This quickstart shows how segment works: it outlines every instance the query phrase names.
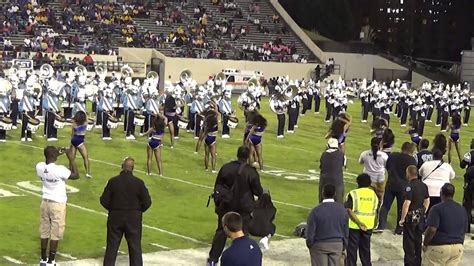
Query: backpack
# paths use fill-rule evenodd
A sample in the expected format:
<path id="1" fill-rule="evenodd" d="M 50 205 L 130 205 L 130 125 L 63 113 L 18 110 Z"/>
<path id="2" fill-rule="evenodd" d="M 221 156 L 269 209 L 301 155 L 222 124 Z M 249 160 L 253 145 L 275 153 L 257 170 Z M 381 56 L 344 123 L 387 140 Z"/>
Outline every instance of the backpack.
<path id="1" fill-rule="evenodd" d="M 246 165 L 246 163 L 241 163 L 238 170 L 236 178 L 234 181 L 233 185 L 229 188 L 228 186 L 221 184 L 216 184 L 212 193 L 209 195 L 208 200 L 206 207 L 209 207 L 211 197 L 212 198 L 213 198 L 216 209 L 216 213 L 220 206 L 226 205 L 228 206 L 233 204 L 234 194 L 237 189 L 236 188 L 242 171 Z"/>

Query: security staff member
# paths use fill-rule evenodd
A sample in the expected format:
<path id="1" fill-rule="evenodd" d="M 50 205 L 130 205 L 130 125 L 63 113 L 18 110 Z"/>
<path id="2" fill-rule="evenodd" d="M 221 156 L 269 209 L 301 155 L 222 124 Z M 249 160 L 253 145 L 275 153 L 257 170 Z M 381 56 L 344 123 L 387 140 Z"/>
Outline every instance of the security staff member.
<path id="1" fill-rule="evenodd" d="M 250 148 L 246 146 L 239 146 L 237 153 L 238 160 L 227 163 L 221 168 L 216 179 L 215 188 L 219 186 L 227 187 L 234 192 L 230 202 L 216 203 L 216 213 L 218 216 L 217 224 L 218 224 L 213 240 L 211 249 L 209 253 L 208 265 L 216 265 L 221 255 L 225 245 L 226 237 L 221 221 L 225 213 L 232 211 L 239 213 L 242 218 L 243 224 L 243 233 L 248 234 L 248 225 L 251 219 L 251 214 L 255 206 L 254 195 L 259 197 L 263 194 L 263 189 L 260 182 L 260 178 L 256 169 L 247 164 L 250 154 Z"/>
<path id="2" fill-rule="evenodd" d="M 369 175 L 364 173 L 359 175 L 357 178 L 358 188 L 349 192 L 345 205 L 349 216 L 349 237 L 347 251 L 346 265 L 351 266 L 357 264 L 357 254 L 358 250 L 362 265 L 371 265 L 371 260 L 370 243 L 372 232 L 375 226 L 376 212 L 378 205 L 378 198 L 375 192 L 371 187 L 371 179 Z"/>
<path id="3" fill-rule="evenodd" d="M 421 265 L 421 259 L 422 237 L 425 213 L 429 205 L 429 201 L 428 187 L 422 181 L 418 179 L 418 175 L 417 166 L 411 165 L 406 168 L 406 175 L 409 182 L 405 190 L 405 200 L 403 204 L 401 218 L 398 224 L 403 227 L 403 247 L 405 255 L 404 258 L 404 263 L 409 266 L 414 265 Z"/>
<path id="4" fill-rule="evenodd" d="M 129 254 L 129 261 L 130 265 L 135 266 L 143 265 L 141 245 L 142 225 L 142 215 L 151 205 L 151 199 L 147 189 L 143 181 L 133 175 L 134 163 L 134 159 L 128 157 L 123 160 L 121 174 L 109 180 L 100 199 L 101 205 L 109 211 L 107 225 L 107 245 L 104 258 L 104 265 L 115 265 L 116 258 L 122 236 L 125 234 L 128 246 Z"/>

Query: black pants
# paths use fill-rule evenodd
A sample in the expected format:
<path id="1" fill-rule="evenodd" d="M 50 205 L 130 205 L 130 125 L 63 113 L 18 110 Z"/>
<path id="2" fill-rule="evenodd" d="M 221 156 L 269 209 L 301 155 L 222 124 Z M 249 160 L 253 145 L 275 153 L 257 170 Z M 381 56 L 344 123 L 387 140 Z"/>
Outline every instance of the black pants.
<path id="1" fill-rule="evenodd" d="M 51 111 L 47 111 L 46 114 L 46 124 L 45 122 L 46 134 L 47 138 L 57 138 L 57 130 L 54 126 L 54 123 L 56 119 L 55 113 Z"/>
<path id="2" fill-rule="evenodd" d="M 97 110 L 96 114 L 96 118 L 95 125 L 102 125 L 102 115 L 103 111 L 101 110 Z"/>
<path id="3" fill-rule="evenodd" d="M 362 119 L 363 121 L 367 121 L 369 112 L 370 110 L 370 102 L 366 101 L 362 101 Z"/>
<path id="4" fill-rule="evenodd" d="M 135 128 L 134 119 L 135 115 L 133 110 L 127 110 L 126 115 L 126 119 L 125 123 L 126 129 L 126 136 L 134 135 L 135 133 Z"/>
<path id="5" fill-rule="evenodd" d="M 464 107 L 464 115 L 463 122 L 464 124 L 468 124 L 469 123 L 470 113 L 470 107 Z"/>
<path id="6" fill-rule="evenodd" d="M 401 190 L 390 188 L 388 185 L 385 190 L 383 199 L 379 214 L 378 226 L 376 227 L 379 229 L 384 229 L 386 228 L 387 218 L 389 212 L 392 204 L 395 198 L 396 198 L 397 202 L 397 220 L 395 220 L 400 222 L 401 211 L 404 200 L 404 192 L 402 188 Z M 399 226 L 398 222 L 397 223 L 395 230 L 396 232 L 400 232 L 401 230 L 400 226 Z"/>
<path id="7" fill-rule="evenodd" d="M 121 240 L 124 235 L 128 245 L 129 257 L 129 264 L 135 266 L 139 266 L 143 265 L 141 245 L 142 225 L 142 211 L 111 211 L 108 216 L 107 227 L 107 245 L 104 257 L 104 266 L 111 266 L 115 265 L 116 258 Z"/>
<path id="8" fill-rule="evenodd" d="M 295 121 L 295 125 L 296 125 L 298 124 L 298 120 L 300 112 L 300 103 L 298 102 L 296 102 L 296 106 Z"/>
<path id="9" fill-rule="evenodd" d="M 189 121 L 187 126 L 187 130 L 194 130 L 195 124 L 195 113 L 191 113 L 189 110 L 188 115 L 188 117 Z"/>
<path id="10" fill-rule="evenodd" d="M 403 239 L 404 261 L 405 266 L 417 266 L 421 265 L 421 259 L 422 237 L 423 229 L 421 223 L 417 223 L 405 222 L 403 226 Z"/>
<path id="11" fill-rule="evenodd" d="M 361 262 L 363 266 L 371 265 L 370 241 L 372 233 L 372 230 L 365 231 L 354 229 L 349 229 L 349 236 L 347 249 L 346 266 L 353 266 L 357 265 L 357 254 L 359 250 L 359 255 Z"/>
<path id="12" fill-rule="evenodd" d="M 211 249 L 209 253 L 209 261 L 212 261 L 217 263 L 224 249 L 227 237 L 223 229 L 222 222 L 222 218 L 225 213 L 218 215 L 217 226 L 217 227 L 213 240 Z M 248 226 L 251 220 L 251 217 L 249 213 L 238 213 L 241 215 L 243 223 L 243 232 L 248 235 Z"/>
<path id="13" fill-rule="evenodd" d="M 152 123 L 153 117 L 153 116 L 147 112 L 143 112 L 143 114 L 145 117 L 144 124 L 140 129 L 140 133 L 144 133 L 148 131 Z"/>
<path id="14" fill-rule="evenodd" d="M 12 121 L 12 125 L 15 126 L 17 125 L 17 123 L 19 116 L 19 111 L 18 100 L 12 100 L 11 105 L 11 111 L 10 118 Z"/>
<path id="15" fill-rule="evenodd" d="M 102 137 L 110 137 L 110 129 L 107 125 L 109 116 L 108 116 L 107 112 L 103 112 L 105 111 L 101 112 L 102 120 L 101 118 L 102 126 Z"/>
<path id="16" fill-rule="evenodd" d="M 434 111 L 432 107 L 428 107 L 427 115 L 426 120 L 431 121 L 433 113 L 433 111 Z"/>
<path id="17" fill-rule="evenodd" d="M 436 125 L 440 125 L 441 123 L 442 111 L 442 107 L 437 104 L 437 112 Z"/>
<path id="18" fill-rule="evenodd" d="M 321 97 L 318 95 L 314 95 L 314 101 L 315 105 L 314 112 L 319 113 L 320 111 Z"/>
<path id="19" fill-rule="evenodd" d="M 21 138 L 25 138 L 25 135 L 27 138 L 31 138 L 32 137 L 32 133 L 29 129 L 28 131 L 27 128 L 29 118 L 24 114 L 22 114 L 22 125 Z M 34 118 L 35 113 L 34 111 L 26 113 L 32 118 Z"/>
<path id="20" fill-rule="evenodd" d="M 229 135 L 230 131 L 230 129 L 228 125 L 227 125 L 229 117 L 228 115 L 223 114 L 222 117 L 222 135 Z"/>
<path id="21" fill-rule="evenodd" d="M 308 97 L 306 94 L 306 99 L 304 96 L 302 99 L 302 110 L 301 114 L 305 114 L 308 109 L 311 109 L 310 104 L 310 102 Z"/>
<path id="22" fill-rule="evenodd" d="M 199 137 L 200 136 L 201 128 L 201 123 L 202 119 L 201 114 L 200 116 L 197 112 L 194 116 L 195 117 L 194 122 L 194 135 L 195 137 Z"/>
<path id="23" fill-rule="evenodd" d="M 283 113 L 279 114 L 277 114 L 278 125 L 277 132 L 277 136 L 282 136 L 284 135 L 285 119 L 286 121 L 285 114 Z"/>
<path id="24" fill-rule="evenodd" d="M 448 124 L 449 115 L 448 111 L 442 110 L 441 113 L 441 130 L 447 130 Z"/>
<path id="25" fill-rule="evenodd" d="M 299 111 L 295 108 L 288 107 L 288 116 L 289 120 L 288 125 L 288 131 L 294 131 L 294 127 L 296 124 L 298 112 Z"/>
<path id="26" fill-rule="evenodd" d="M 64 118 L 67 119 L 71 119 L 72 117 L 72 109 L 74 108 L 70 107 L 65 107 L 63 108 Z"/>
<path id="27" fill-rule="evenodd" d="M 178 126 L 178 122 L 179 120 L 178 115 L 175 115 L 173 121 L 174 135 L 175 137 L 179 137 L 179 130 L 180 128 Z"/>
<path id="28" fill-rule="evenodd" d="M 407 123 L 409 108 L 408 109 L 408 104 L 404 103 L 402 103 L 401 106 L 401 118 L 400 116 L 401 122 L 400 120 L 401 125 L 406 125 Z"/>
<path id="29" fill-rule="evenodd" d="M 425 125 L 426 119 L 424 116 L 419 115 L 418 118 L 418 130 L 419 136 L 423 136 L 424 132 Z"/>
<path id="30" fill-rule="evenodd" d="M 327 98 L 325 102 L 326 104 L 326 114 L 325 121 L 330 121 L 332 113 L 333 113 L 333 107 L 327 100 Z"/>
<path id="31" fill-rule="evenodd" d="M 313 95 L 308 94 L 308 105 L 307 110 L 311 110 L 312 108 Z"/>
<path id="32" fill-rule="evenodd" d="M 118 107 L 117 106 L 116 111 L 115 115 L 116 113 L 116 118 L 121 119 L 122 115 L 124 115 L 125 114 L 124 107 Z"/>

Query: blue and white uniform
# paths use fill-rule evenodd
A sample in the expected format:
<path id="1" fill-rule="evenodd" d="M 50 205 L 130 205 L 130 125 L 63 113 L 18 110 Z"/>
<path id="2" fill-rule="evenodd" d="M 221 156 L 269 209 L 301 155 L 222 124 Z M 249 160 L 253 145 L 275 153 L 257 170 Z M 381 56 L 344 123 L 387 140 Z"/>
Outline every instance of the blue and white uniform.
<path id="1" fill-rule="evenodd" d="M 9 116 L 8 115 L 10 111 L 10 100 L 9 95 L 5 94 L 4 95 L 0 95 L 0 118 L 7 116 Z M 3 142 L 6 138 L 6 130 L 2 129 L 0 129 L 0 140 L 3 140 Z"/>
<path id="2" fill-rule="evenodd" d="M 164 129 L 159 129 L 161 130 L 153 130 L 151 134 L 150 141 L 149 139 L 148 145 L 150 148 L 154 150 L 162 146 L 161 141 L 161 140 L 163 137 L 164 133 Z"/>
<path id="3" fill-rule="evenodd" d="M 257 145 L 261 143 L 263 134 L 265 130 L 265 128 L 263 127 L 256 127 L 253 133 L 250 137 L 250 140 L 253 145 Z"/>
<path id="4" fill-rule="evenodd" d="M 86 124 L 82 125 L 79 125 L 73 128 L 74 135 L 73 136 L 71 140 L 71 145 L 72 145 L 76 148 L 77 148 L 84 144 L 85 137 L 87 126 Z"/>
<path id="5" fill-rule="evenodd" d="M 422 139 L 417 130 L 418 129 L 416 129 L 412 127 L 408 132 L 410 134 L 412 142 L 416 144 L 416 145 L 420 145 L 419 144 L 421 140 Z"/>

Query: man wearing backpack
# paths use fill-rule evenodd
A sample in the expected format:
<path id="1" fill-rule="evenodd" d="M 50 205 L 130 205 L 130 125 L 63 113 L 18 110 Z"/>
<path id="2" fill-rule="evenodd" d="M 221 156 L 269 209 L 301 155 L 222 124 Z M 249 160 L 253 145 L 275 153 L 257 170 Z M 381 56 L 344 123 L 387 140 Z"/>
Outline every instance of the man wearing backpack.
<path id="1" fill-rule="evenodd" d="M 239 146 L 237 153 L 237 160 L 228 163 L 222 166 L 216 179 L 213 196 L 216 207 L 215 211 L 218 216 L 217 223 L 217 228 L 214 237 L 208 260 L 206 265 L 216 265 L 224 249 L 227 238 L 222 225 L 222 218 L 224 214 L 230 211 L 239 213 L 242 218 L 243 224 L 243 232 L 248 235 L 248 226 L 251 219 L 251 213 L 255 206 L 254 195 L 259 197 L 263 194 L 263 189 L 260 183 L 260 178 L 255 168 L 247 164 L 251 150 L 246 146 Z"/>

